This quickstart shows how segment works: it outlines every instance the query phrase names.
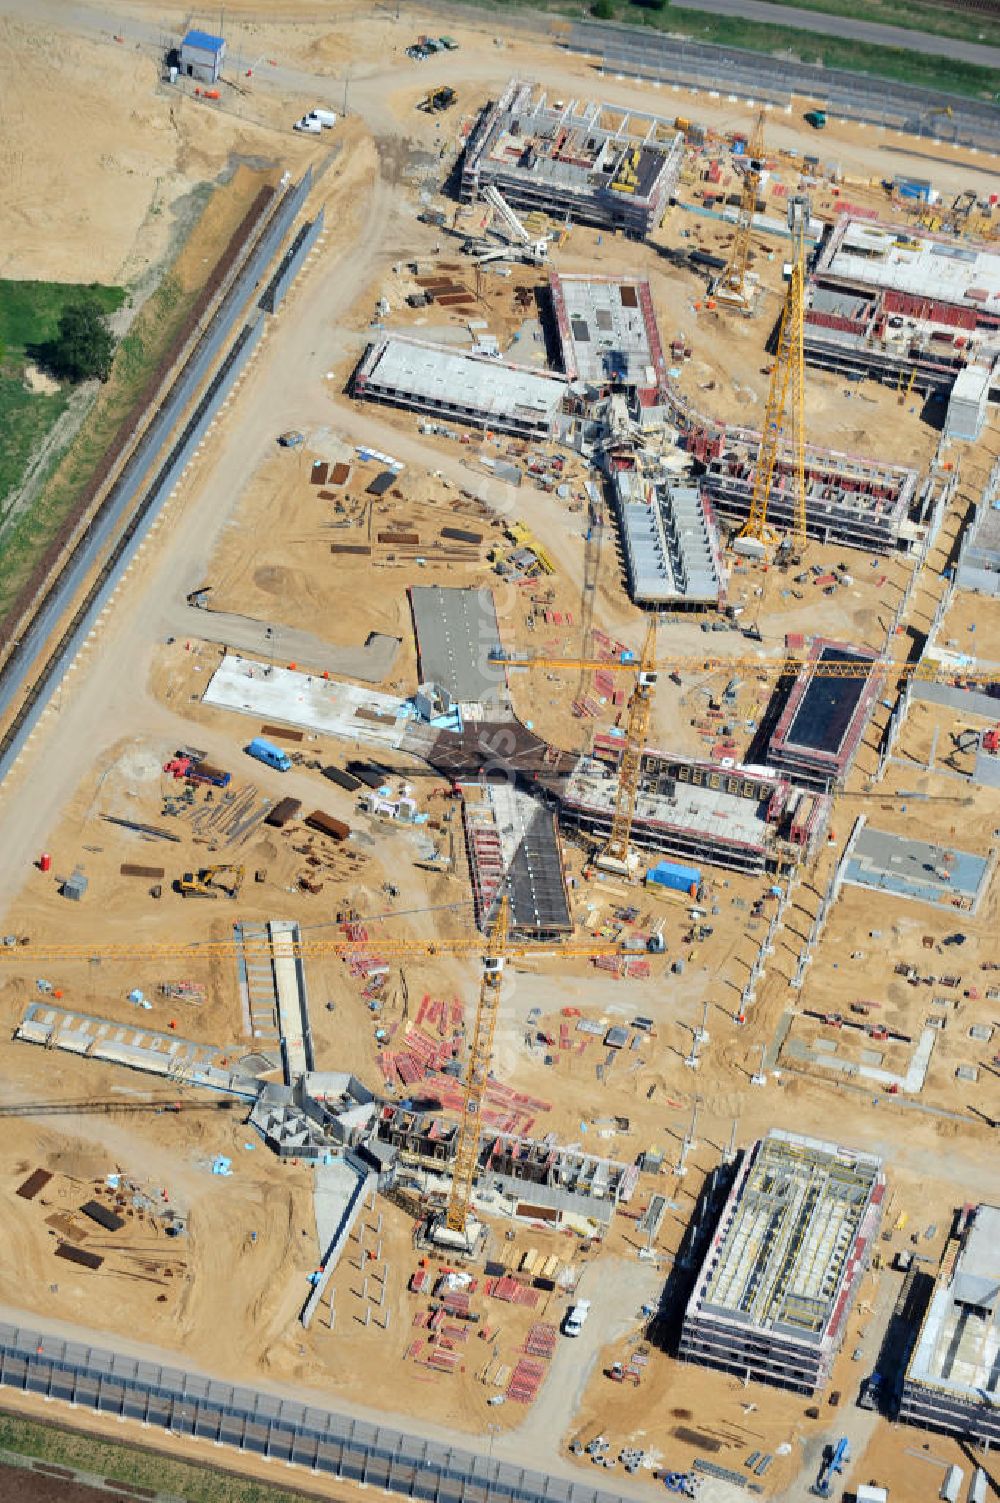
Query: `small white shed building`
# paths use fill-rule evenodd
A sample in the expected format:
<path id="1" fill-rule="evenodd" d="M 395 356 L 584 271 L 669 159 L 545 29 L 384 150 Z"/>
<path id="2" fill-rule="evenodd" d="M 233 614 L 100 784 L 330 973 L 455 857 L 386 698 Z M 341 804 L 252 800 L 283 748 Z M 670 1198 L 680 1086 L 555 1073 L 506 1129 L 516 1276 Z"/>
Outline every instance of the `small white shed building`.
<path id="1" fill-rule="evenodd" d="M 180 50 L 180 73 L 201 83 L 215 84 L 220 75 L 225 54 L 225 42 L 223 38 L 198 30 L 190 30 L 184 38 Z"/>

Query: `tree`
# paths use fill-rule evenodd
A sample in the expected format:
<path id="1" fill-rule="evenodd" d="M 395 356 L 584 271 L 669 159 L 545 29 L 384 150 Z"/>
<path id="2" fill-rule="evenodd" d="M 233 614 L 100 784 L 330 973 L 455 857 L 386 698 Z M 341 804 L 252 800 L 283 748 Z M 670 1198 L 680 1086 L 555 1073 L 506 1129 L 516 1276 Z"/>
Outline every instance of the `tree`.
<path id="1" fill-rule="evenodd" d="M 106 382 L 110 373 L 115 344 L 114 338 L 96 300 L 84 298 L 77 302 L 67 305 L 60 316 L 57 334 L 44 348 L 44 363 L 57 375 L 76 383 L 94 377 Z"/>
<path id="2" fill-rule="evenodd" d="M 595 0 L 591 10 L 594 17 L 600 20 L 613 20 L 615 13 L 614 5 L 611 0 Z"/>

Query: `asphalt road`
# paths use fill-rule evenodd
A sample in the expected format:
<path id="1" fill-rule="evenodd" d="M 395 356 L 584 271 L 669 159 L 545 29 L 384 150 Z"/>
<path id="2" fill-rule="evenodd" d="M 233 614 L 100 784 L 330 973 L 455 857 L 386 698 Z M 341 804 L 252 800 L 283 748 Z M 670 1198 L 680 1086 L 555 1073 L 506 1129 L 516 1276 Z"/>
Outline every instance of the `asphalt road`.
<path id="1" fill-rule="evenodd" d="M 981 66 L 1000 69 L 1000 48 L 931 34 L 917 30 L 861 20 L 759 0 L 682 0 L 684 8 L 794 28 L 817 34 L 882 46 L 893 47 Z M 983 31 L 988 33 L 990 23 L 984 17 Z"/>

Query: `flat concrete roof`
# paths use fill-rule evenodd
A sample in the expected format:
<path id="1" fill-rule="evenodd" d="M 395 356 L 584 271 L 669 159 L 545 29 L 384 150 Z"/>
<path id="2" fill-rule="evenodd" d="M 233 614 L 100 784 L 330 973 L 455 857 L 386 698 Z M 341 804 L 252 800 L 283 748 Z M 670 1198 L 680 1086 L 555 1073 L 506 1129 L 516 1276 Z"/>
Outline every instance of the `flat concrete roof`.
<path id="1" fill-rule="evenodd" d="M 898 291 L 937 301 L 956 302 L 995 313 L 1000 312 L 1000 252 L 982 243 L 959 241 L 909 227 L 895 226 L 847 216 L 847 222 L 838 221 L 829 244 L 821 254 L 814 275 L 828 274 L 865 285 Z"/>
<path id="2" fill-rule="evenodd" d="M 988 859 L 944 845 L 938 846 L 885 832 L 866 826 L 855 841 L 843 880 L 849 883 L 936 905 L 951 907 L 954 897 L 964 898 L 974 909 L 982 895 L 989 869 Z"/>
<path id="3" fill-rule="evenodd" d="M 445 409 L 458 405 L 475 410 L 485 417 L 510 415 L 534 422 L 553 423 L 567 392 L 567 382 L 561 374 L 536 370 L 468 352 L 430 344 L 393 334 L 370 346 L 359 374 L 366 386 L 399 393 L 432 409 L 437 405 Z"/>
<path id="4" fill-rule="evenodd" d="M 263 663 L 228 652 L 211 678 L 203 696 L 204 703 L 258 717 L 315 730 L 352 742 L 360 741 L 398 747 L 410 724 L 400 697 Z"/>
<path id="5" fill-rule="evenodd" d="M 955 1396 L 996 1408 L 1000 1383 L 1000 1207 L 978 1205 L 950 1277 L 942 1279 L 936 1288 L 906 1375 L 907 1380 L 945 1389 Z"/>
<path id="6" fill-rule="evenodd" d="M 487 588 L 452 588 L 436 586 L 413 586 L 409 591 L 417 641 L 420 682 L 432 682 L 445 689 L 460 704 L 480 704 L 507 700 L 503 667 L 490 659 L 492 654 L 498 654 L 501 646 L 492 591 Z"/>
<path id="7" fill-rule="evenodd" d="M 678 781 L 673 796 L 639 791 L 634 818 L 702 835 L 718 840 L 764 850 L 773 842 L 774 832 L 766 817 L 768 799 L 743 798 L 724 789 Z M 600 813 L 610 813 L 614 810 L 618 781 L 617 773 L 608 776 L 603 764 L 583 757 L 567 782 L 564 797 Z"/>
<path id="8" fill-rule="evenodd" d="M 851 1152 L 833 1143 L 775 1130 L 749 1150 L 721 1219 L 721 1242 L 713 1244 L 696 1292 L 699 1315 L 733 1319 L 746 1326 L 818 1343 L 838 1324 L 843 1286 L 857 1258 L 856 1245 L 866 1230 L 866 1219 L 874 1191 L 881 1181 L 881 1161 L 873 1154 Z"/>
<path id="9" fill-rule="evenodd" d="M 562 346 L 564 369 L 570 379 L 580 379 L 595 387 L 613 383 L 645 388 L 656 386 L 666 377 L 648 282 L 640 277 L 594 277 L 551 273 L 550 292 Z"/>

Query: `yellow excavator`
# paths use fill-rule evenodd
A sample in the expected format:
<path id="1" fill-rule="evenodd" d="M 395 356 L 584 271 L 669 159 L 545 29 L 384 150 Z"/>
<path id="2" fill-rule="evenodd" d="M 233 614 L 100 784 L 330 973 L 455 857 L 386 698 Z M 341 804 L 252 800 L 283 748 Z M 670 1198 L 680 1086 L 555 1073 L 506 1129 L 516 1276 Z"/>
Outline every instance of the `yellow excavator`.
<path id="1" fill-rule="evenodd" d="M 182 896 L 215 899 L 222 894 L 234 900 L 239 896 L 245 877 L 244 865 L 221 864 L 186 873 L 175 881 L 175 890 Z"/>

